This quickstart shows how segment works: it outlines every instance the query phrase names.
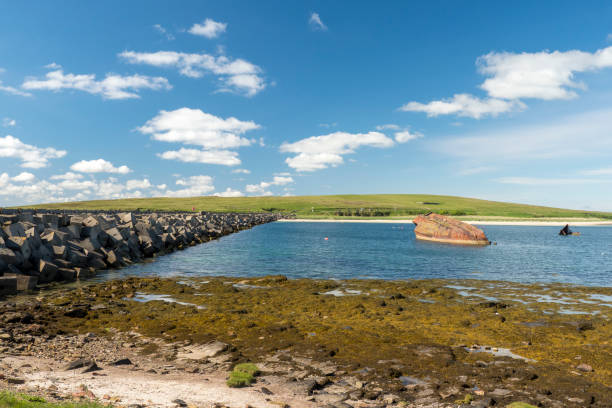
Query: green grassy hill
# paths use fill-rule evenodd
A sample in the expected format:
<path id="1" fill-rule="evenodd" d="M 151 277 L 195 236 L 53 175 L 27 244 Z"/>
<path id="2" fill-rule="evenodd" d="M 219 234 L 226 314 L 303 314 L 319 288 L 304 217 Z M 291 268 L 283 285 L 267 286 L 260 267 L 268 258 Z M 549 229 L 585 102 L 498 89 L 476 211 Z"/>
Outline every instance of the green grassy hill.
<path id="1" fill-rule="evenodd" d="M 75 209 L 93 209 L 175 211 L 205 211 L 222 212 L 226 211 L 241 212 L 256 212 L 273 211 L 294 212 L 300 218 L 370 217 L 408 217 L 430 211 L 471 219 L 492 217 L 513 218 L 575 218 L 612 219 L 612 213 L 561 209 L 548 207 L 498 202 L 451 196 L 407 194 L 379 194 L 377 195 L 340 195 L 316 196 L 223 198 L 219 197 L 154 198 L 88 201 L 37 205 L 22 208 Z"/>

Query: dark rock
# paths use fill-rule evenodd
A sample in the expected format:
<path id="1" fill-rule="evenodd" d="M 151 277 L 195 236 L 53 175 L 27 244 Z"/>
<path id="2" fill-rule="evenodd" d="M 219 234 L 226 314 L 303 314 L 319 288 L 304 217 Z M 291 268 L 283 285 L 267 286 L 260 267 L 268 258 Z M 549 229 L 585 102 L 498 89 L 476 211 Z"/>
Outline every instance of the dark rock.
<path id="1" fill-rule="evenodd" d="M 83 318 L 87 316 L 88 312 L 88 310 L 84 308 L 78 307 L 76 307 L 71 309 L 64 313 L 64 315 L 68 317 L 79 318 Z"/>
<path id="2" fill-rule="evenodd" d="M 88 359 L 81 358 L 73 361 L 66 366 L 64 370 L 72 370 L 80 368 L 89 366 L 95 363 L 92 360 Z"/>
<path id="3" fill-rule="evenodd" d="M 86 373 L 103 370 L 95 363 L 97 362 L 91 362 L 91 363 L 84 366 L 85 368 L 82 372 L 82 373 Z"/>
<path id="4" fill-rule="evenodd" d="M 113 362 L 112 365 L 116 366 L 125 365 L 131 365 L 133 364 L 131 360 L 128 358 L 123 358 Z"/>

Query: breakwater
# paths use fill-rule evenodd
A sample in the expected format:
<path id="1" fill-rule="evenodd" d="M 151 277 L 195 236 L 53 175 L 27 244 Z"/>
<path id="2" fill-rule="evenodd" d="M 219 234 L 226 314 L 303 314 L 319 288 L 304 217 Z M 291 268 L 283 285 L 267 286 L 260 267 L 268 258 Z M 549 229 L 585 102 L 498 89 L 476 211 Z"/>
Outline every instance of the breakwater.
<path id="1" fill-rule="evenodd" d="M 43 210 L 29 211 L 3 210 L 0 215 L 0 294 L 9 294 L 34 288 L 38 285 L 58 281 L 69 281 L 92 276 L 99 270 L 122 267 L 155 256 L 167 253 L 282 218 L 282 214 L 262 213 L 240 214 L 236 213 L 152 212 L 73 211 L 49 211 Z"/>

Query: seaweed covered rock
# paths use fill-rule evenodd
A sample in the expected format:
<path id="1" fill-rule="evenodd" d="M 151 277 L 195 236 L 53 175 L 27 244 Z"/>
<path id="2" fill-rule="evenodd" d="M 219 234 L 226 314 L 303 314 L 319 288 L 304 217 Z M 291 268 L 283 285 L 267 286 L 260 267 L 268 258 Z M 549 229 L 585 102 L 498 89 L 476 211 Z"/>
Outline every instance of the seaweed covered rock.
<path id="1" fill-rule="evenodd" d="M 483 231 L 474 226 L 449 217 L 434 213 L 418 216 L 412 221 L 416 225 L 415 234 L 417 239 L 451 244 L 472 245 L 488 245 L 490 243 Z"/>

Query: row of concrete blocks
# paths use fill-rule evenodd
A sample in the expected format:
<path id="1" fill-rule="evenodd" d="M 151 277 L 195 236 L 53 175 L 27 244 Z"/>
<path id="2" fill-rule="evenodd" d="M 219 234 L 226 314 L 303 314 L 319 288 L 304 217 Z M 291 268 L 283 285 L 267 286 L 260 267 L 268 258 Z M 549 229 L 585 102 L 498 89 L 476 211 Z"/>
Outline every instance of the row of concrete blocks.
<path id="1" fill-rule="evenodd" d="M 281 214 L 189 213 L 105 213 L 57 214 L 42 211 L 0 215 L 0 294 L 33 289 L 38 285 L 56 281 L 69 281 L 90 276 L 99 270 L 125 266 L 146 258 L 170 252 L 260 224 L 278 220 Z"/>

